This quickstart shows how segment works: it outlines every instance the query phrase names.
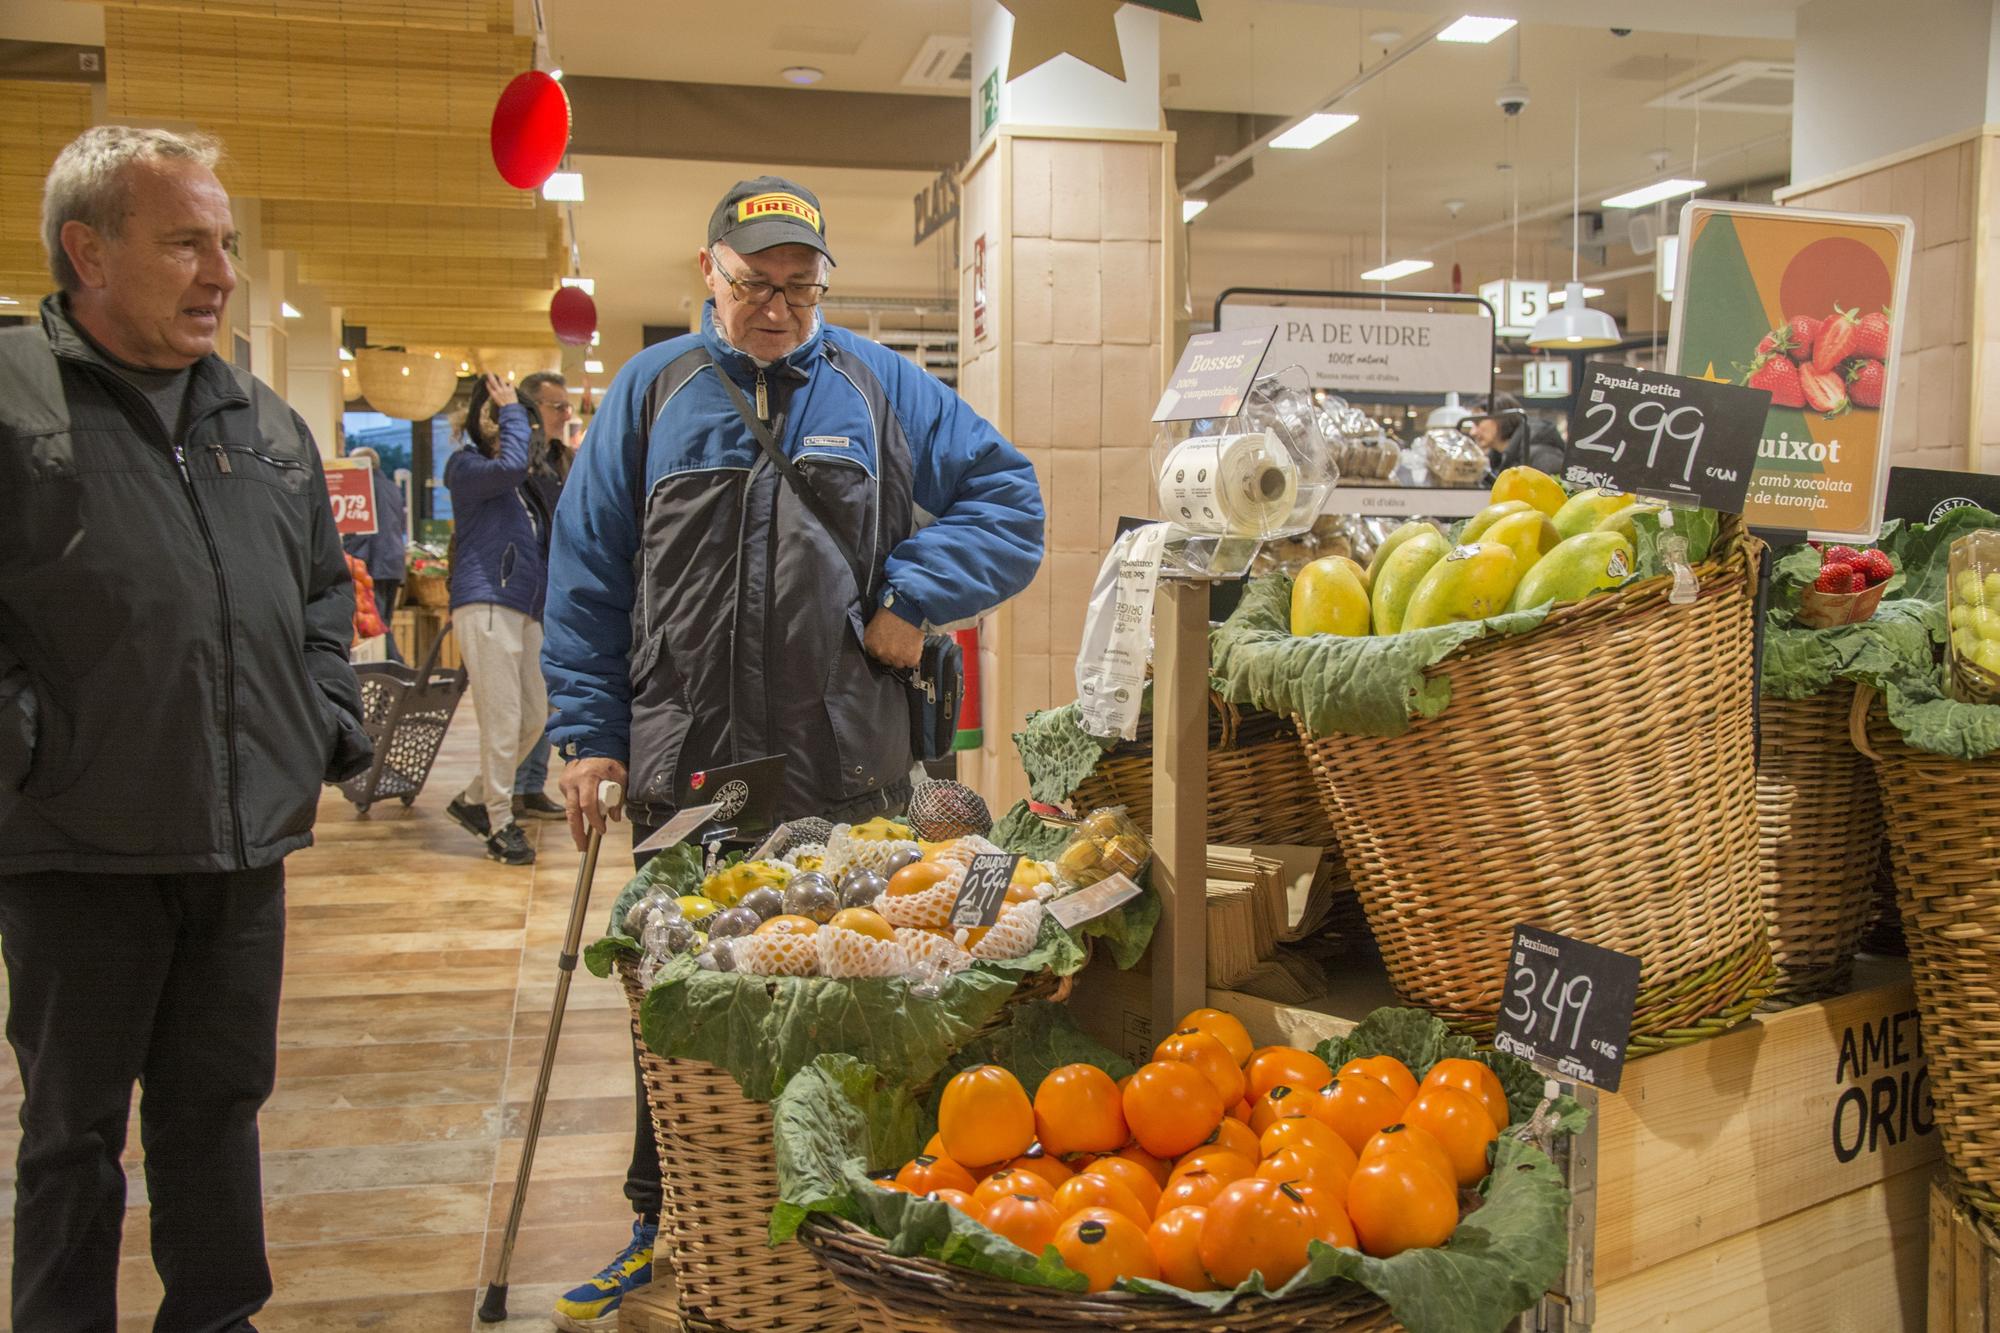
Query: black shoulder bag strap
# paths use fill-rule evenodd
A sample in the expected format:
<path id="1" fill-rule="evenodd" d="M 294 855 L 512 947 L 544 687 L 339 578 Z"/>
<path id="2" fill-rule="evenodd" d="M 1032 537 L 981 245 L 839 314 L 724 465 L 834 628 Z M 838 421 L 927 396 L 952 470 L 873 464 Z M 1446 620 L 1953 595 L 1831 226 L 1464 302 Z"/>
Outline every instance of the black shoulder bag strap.
<path id="1" fill-rule="evenodd" d="M 793 463 L 783 455 L 768 425 L 755 415 L 741 390 L 718 364 L 716 374 L 765 454 L 796 496 L 810 510 L 838 547 L 852 570 L 863 604 L 872 604 L 873 572 L 847 543 L 829 509 Z"/>

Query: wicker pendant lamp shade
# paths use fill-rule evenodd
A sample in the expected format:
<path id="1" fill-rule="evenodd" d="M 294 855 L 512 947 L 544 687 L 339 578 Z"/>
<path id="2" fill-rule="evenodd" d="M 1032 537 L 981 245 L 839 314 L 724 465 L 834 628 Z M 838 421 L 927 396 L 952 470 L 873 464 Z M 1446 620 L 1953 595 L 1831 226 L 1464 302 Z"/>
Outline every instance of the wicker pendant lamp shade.
<path id="1" fill-rule="evenodd" d="M 362 389 L 372 408 L 389 416 L 412 421 L 431 419 L 448 404 L 457 386 L 457 364 L 426 355 L 370 348 L 358 352 L 355 366 Z"/>
<path id="2" fill-rule="evenodd" d="M 473 351 L 472 364 L 479 374 L 491 374 L 515 384 L 531 374 L 539 372 L 559 372 L 561 368 L 561 354 L 551 348 L 482 347 Z"/>

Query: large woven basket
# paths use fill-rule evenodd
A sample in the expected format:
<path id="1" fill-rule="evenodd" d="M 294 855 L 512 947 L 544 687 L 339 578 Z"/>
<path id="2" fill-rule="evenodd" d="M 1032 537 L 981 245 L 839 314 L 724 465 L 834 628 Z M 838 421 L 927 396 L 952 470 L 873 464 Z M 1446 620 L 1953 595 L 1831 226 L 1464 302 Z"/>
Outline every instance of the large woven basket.
<path id="1" fill-rule="evenodd" d="M 417 604 L 428 608 L 440 610 L 448 609 L 450 602 L 448 577 L 433 575 L 419 575 L 408 580 L 407 587 Z"/>
<path id="2" fill-rule="evenodd" d="M 1209 700 L 1208 839 L 1215 844 L 1283 844 L 1322 847 L 1337 855 L 1334 829 L 1319 801 L 1311 773 L 1298 746 L 1295 728 L 1289 720 L 1261 709 L 1239 709 L 1212 693 Z M 1144 831 L 1151 835 L 1153 789 L 1151 715 L 1141 718 L 1137 738 L 1109 750 L 1073 794 L 1072 803 L 1080 809 L 1122 804 Z"/>
<path id="3" fill-rule="evenodd" d="M 893 1256 L 884 1240 L 843 1219 L 819 1214 L 802 1226 L 800 1240 L 852 1303 L 861 1324 L 873 1333 L 959 1333 L 960 1329 L 1001 1333 L 1103 1333 L 1113 1330 L 1201 1333 L 1211 1330 L 1331 1330 L 1337 1333 L 1375 1333 L 1399 1328 L 1382 1301 L 1363 1289 L 1345 1283 L 1278 1301 L 1257 1298 L 1241 1300 L 1217 1314 L 1171 1299 L 1112 1292 L 1085 1294 L 1054 1291 L 996 1278 L 920 1256 Z"/>
<path id="4" fill-rule="evenodd" d="M 1864 688 L 1856 696 L 1852 721 L 1854 741 L 1873 761 L 1887 816 L 1887 835 L 1917 998 L 1931 1093 L 1948 1168 L 1966 1200 L 1990 1217 L 2000 1218 L 2000 754 L 1976 761 L 1956 760 L 1908 747 L 1890 723 L 1873 691 Z"/>
<path id="5" fill-rule="evenodd" d="M 1849 721 L 1854 688 L 1844 682 L 1802 699 L 1763 698 L 1756 782 L 1759 880 L 1778 981 L 1768 1005 L 1803 1003 L 1842 991 L 1851 976 L 1854 955 L 1877 906 L 1875 889 L 1882 829 L 1881 803 L 1871 764 L 1852 744 Z"/>
<path id="6" fill-rule="evenodd" d="M 861 1327 L 848 1303 L 829 1289 L 819 1268 L 798 1247 L 769 1248 L 769 1217 L 779 1198 L 770 1105 L 746 1098 L 730 1072 L 705 1062 L 660 1057 L 645 1044 L 641 1031 L 642 989 L 634 960 L 621 957 L 616 968 L 628 1002 L 634 1040 L 662 1167 L 663 1199 L 660 1227 L 669 1244 L 686 1327 L 708 1333 L 857 1333 Z M 988 1027 L 1004 1022 L 1012 1008 L 1033 1000 L 1065 1001 L 1075 980 L 1046 972 L 1024 979 Z"/>
<path id="7" fill-rule="evenodd" d="M 1729 518 L 1710 559 L 1695 568 L 1700 594 L 1690 605 L 1669 605 L 1672 579 L 1662 576 L 1560 607 L 1530 634 L 1476 640 L 1429 669 L 1451 680 L 1448 708 L 1395 737 L 1300 735 L 1392 982 L 1403 998 L 1477 1037 L 1492 1032 L 1515 924 L 1534 924 L 1642 959 L 1631 1045 L 1641 1051 L 1697 1040 L 1740 1022 L 1770 989 L 1770 952 L 1758 895 L 1752 656 L 1756 542 Z"/>

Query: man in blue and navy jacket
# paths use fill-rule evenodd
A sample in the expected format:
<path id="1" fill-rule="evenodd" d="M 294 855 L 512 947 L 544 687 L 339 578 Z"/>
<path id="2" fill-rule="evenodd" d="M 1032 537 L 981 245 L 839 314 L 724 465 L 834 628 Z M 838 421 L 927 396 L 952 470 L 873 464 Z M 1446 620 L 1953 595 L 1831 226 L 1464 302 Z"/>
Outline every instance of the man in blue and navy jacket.
<path id="1" fill-rule="evenodd" d="M 856 821 L 903 806 L 913 763 L 906 684 L 889 669 L 916 665 L 926 629 L 971 620 L 1027 587 L 1042 560 L 1044 511 L 1030 462 L 950 389 L 896 352 L 817 318 L 831 257 L 818 198 L 788 180 L 768 176 L 737 184 L 716 207 L 698 261 L 711 294 L 699 331 L 644 350 L 612 382 L 557 507 L 545 624 L 544 662 L 554 714 L 549 733 L 568 762 L 561 783 L 577 845 L 604 820 L 595 792 L 605 778 L 625 785 L 639 836 L 671 815 L 685 775 L 772 753 L 788 758 L 778 816 Z M 628 1290 L 648 1280 L 661 1186 L 643 1095 L 626 1193 L 641 1216 L 631 1245 L 597 1277 L 557 1302 L 559 1328 L 602 1326 Z M 841 530 L 837 538 L 783 482 L 718 376 L 728 375 Z M 860 587 L 843 543 L 868 576 Z"/>

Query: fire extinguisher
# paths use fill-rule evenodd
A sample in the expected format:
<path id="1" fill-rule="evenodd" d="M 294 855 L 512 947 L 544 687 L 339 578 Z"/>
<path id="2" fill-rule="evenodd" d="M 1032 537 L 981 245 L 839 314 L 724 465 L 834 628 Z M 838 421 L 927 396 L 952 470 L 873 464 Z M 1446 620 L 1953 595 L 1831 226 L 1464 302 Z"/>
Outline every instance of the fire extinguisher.
<path id="1" fill-rule="evenodd" d="M 984 742 L 981 718 L 979 648 L 979 634 L 976 626 L 952 631 L 961 651 L 964 683 L 961 695 L 956 735 L 953 744 L 954 751 L 979 750 Z"/>

